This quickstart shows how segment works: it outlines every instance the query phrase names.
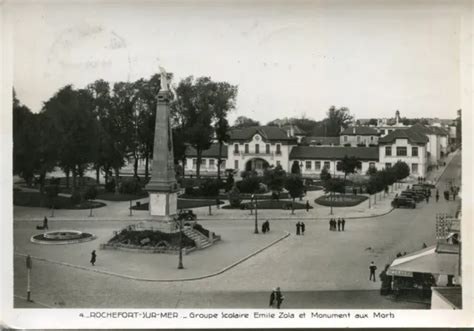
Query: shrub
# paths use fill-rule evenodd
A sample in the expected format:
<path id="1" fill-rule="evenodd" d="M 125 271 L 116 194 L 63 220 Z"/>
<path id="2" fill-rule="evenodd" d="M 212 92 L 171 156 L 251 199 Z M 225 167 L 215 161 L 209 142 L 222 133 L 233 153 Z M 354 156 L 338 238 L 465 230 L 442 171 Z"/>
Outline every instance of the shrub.
<path id="1" fill-rule="evenodd" d="M 222 182 L 220 180 L 216 179 L 206 179 L 206 180 L 202 182 L 199 188 L 199 194 L 203 196 L 216 196 L 219 194 L 219 190 L 222 186 Z"/>
<path id="2" fill-rule="evenodd" d="M 230 206 L 233 208 L 237 208 L 240 206 L 241 200 L 240 196 L 240 192 L 236 185 L 234 185 L 234 187 L 230 190 L 229 194 L 229 198 Z"/>
<path id="3" fill-rule="evenodd" d="M 253 176 L 251 177 L 247 177 L 243 179 L 243 180 L 236 183 L 237 187 L 241 193 L 255 193 L 259 188 L 260 180 L 257 176 Z"/>
<path id="4" fill-rule="evenodd" d="M 188 195 L 195 195 L 196 193 L 196 189 L 195 191 L 194 187 L 190 187 L 192 186 L 189 187 L 185 187 L 185 194 Z"/>
<path id="5" fill-rule="evenodd" d="M 346 143 L 345 142 L 344 147 L 351 147 L 351 144 L 350 143 Z"/>
<path id="6" fill-rule="evenodd" d="M 142 189 L 139 181 L 135 178 L 131 178 L 123 181 L 120 186 L 120 193 L 125 194 L 136 194 L 140 193 Z"/>
<path id="7" fill-rule="evenodd" d="M 226 192 L 230 191 L 234 185 L 234 178 L 232 173 L 229 173 L 226 180 L 225 187 Z"/>
<path id="8" fill-rule="evenodd" d="M 331 175 L 326 167 L 324 167 L 321 172 L 320 175 L 320 179 L 323 181 L 325 181 L 331 178 Z"/>
<path id="9" fill-rule="evenodd" d="M 94 200 L 97 196 L 98 192 L 95 186 L 88 186 L 85 191 L 83 197 L 84 195 L 84 199 L 89 200 Z"/>
<path id="10" fill-rule="evenodd" d="M 115 192 L 115 181 L 114 179 L 110 179 L 110 180 L 106 182 L 105 186 L 105 190 L 108 192 Z"/>
<path id="11" fill-rule="evenodd" d="M 75 191 L 71 196 L 70 198 L 72 203 L 74 204 L 78 204 L 81 203 L 82 199 L 82 195 L 77 191 Z"/>

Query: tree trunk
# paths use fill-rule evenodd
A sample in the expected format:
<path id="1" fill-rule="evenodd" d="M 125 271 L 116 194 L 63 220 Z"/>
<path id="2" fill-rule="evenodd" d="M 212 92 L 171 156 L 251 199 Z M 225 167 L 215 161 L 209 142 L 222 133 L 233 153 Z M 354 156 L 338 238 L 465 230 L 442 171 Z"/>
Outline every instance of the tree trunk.
<path id="1" fill-rule="evenodd" d="M 134 155 L 134 178 L 137 178 L 138 176 L 138 159 L 137 155 Z"/>
<path id="2" fill-rule="evenodd" d="M 70 170 L 71 169 L 67 168 L 63 171 L 65 171 L 66 177 L 66 189 L 69 189 L 70 183 Z"/>
<path id="3" fill-rule="evenodd" d="M 196 174 L 196 178 L 199 179 L 200 177 L 200 170 L 202 155 L 202 151 L 198 149 L 197 150 L 197 157 Z"/>
<path id="4" fill-rule="evenodd" d="M 221 168 L 220 170 L 222 159 L 221 160 L 222 146 L 222 142 L 219 142 L 219 152 L 217 166 L 218 166 L 217 173 L 217 179 L 220 180 L 220 172 Z"/>
<path id="5" fill-rule="evenodd" d="M 115 195 L 119 195 L 119 168 L 116 168 L 114 169 L 115 173 Z"/>
<path id="6" fill-rule="evenodd" d="M 149 156 L 150 155 L 146 154 L 145 161 L 145 179 L 148 180 L 149 176 Z"/>
<path id="7" fill-rule="evenodd" d="M 77 175 L 77 171 L 75 167 L 72 170 L 72 186 L 71 193 L 74 194 L 76 190 L 77 182 L 76 183 Z"/>
<path id="8" fill-rule="evenodd" d="M 97 166 L 96 169 L 96 184 L 99 185 L 100 185 L 100 166 Z"/>
<path id="9" fill-rule="evenodd" d="M 41 170 L 40 176 L 39 179 L 40 189 L 40 193 L 43 194 L 44 190 L 44 184 L 46 175 L 46 171 L 45 170 Z"/>

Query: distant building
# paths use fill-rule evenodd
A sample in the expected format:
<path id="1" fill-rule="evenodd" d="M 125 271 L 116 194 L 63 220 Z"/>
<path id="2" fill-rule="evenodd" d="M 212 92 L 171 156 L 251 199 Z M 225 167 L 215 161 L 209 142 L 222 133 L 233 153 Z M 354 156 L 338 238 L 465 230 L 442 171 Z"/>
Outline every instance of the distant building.
<path id="1" fill-rule="evenodd" d="M 349 145 L 354 147 L 359 146 L 359 147 L 364 146 L 366 147 L 379 145 L 378 144 L 379 133 L 374 128 L 363 126 L 353 126 L 347 128 L 341 132 L 340 137 L 340 145 L 347 147 Z"/>
<path id="2" fill-rule="evenodd" d="M 411 129 L 407 130 L 396 130 L 385 136 L 379 139 L 379 161 L 384 168 L 389 168 L 394 165 L 397 161 L 402 161 L 408 164 L 412 176 L 417 176 L 426 177 L 428 166 L 428 156 L 427 151 L 429 140 L 427 136 L 414 130 Z"/>
<path id="3" fill-rule="evenodd" d="M 301 145 L 310 146 L 339 146 L 340 144 L 340 137 L 323 137 L 313 136 L 309 136 L 307 137 L 303 137 L 301 143 Z"/>

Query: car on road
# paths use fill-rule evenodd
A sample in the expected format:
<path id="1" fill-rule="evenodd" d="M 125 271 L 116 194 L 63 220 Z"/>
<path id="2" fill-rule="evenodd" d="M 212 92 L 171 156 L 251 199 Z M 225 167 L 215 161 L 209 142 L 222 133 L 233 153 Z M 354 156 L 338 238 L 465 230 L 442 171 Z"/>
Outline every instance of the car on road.
<path id="1" fill-rule="evenodd" d="M 402 197 L 404 197 L 412 199 L 416 202 L 420 202 L 420 201 L 424 200 L 424 196 L 422 196 L 413 191 L 404 191 L 399 195 Z"/>
<path id="2" fill-rule="evenodd" d="M 192 220 L 196 220 L 197 217 L 196 214 L 194 214 L 192 210 L 180 210 L 178 214 L 178 220 L 188 220 L 188 221 Z"/>
<path id="3" fill-rule="evenodd" d="M 414 199 L 405 196 L 395 197 L 391 204 L 394 208 L 406 207 L 414 209 L 415 207 L 416 209 L 416 203 Z"/>
<path id="4" fill-rule="evenodd" d="M 404 191 L 407 191 L 405 192 L 413 193 L 418 197 L 415 199 L 417 202 L 425 199 L 428 195 L 428 193 L 424 191 L 418 190 L 409 189 Z"/>

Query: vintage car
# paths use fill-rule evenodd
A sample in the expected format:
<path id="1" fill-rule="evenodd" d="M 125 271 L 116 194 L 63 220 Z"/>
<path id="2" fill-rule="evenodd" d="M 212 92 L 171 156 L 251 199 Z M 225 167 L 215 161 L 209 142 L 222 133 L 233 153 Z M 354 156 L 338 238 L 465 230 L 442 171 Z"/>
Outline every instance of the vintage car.
<path id="1" fill-rule="evenodd" d="M 411 208 L 416 208 L 416 203 L 414 199 L 405 196 L 395 197 L 391 204 L 394 208 L 406 207 Z"/>

